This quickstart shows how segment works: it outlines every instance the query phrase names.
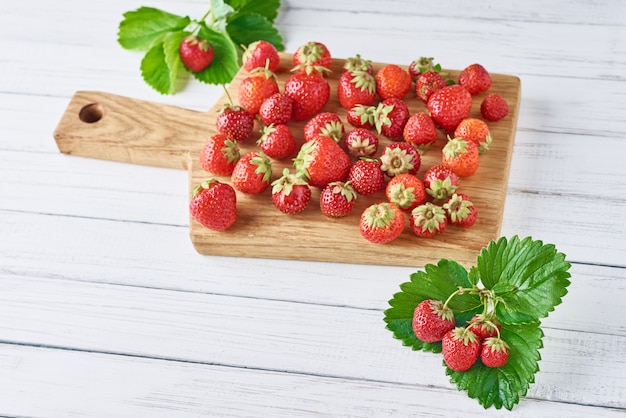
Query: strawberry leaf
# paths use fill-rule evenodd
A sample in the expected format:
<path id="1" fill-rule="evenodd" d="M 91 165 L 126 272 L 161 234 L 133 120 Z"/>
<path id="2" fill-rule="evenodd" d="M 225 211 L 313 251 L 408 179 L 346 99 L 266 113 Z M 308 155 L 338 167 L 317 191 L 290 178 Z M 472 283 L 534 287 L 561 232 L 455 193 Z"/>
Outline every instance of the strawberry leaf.
<path id="1" fill-rule="evenodd" d="M 533 241 L 530 237 L 521 240 L 516 236 L 509 240 L 502 238 L 491 243 L 487 248 L 483 249 L 477 259 L 477 265 L 482 283 L 488 289 L 492 289 L 496 295 L 500 297 L 504 303 L 498 305 L 497 315 L 502 321 L 516 323 L 530 321 L 547 316 L 562 300 L 566 293 L 570 275 L 567 271 L 571 265 L 565 261 L 564 254 L 558 253 L 553 245 L 545 245 L 540 241 Z"/>
<path id="2" fill-rule="evenodd" d="M 227 28 L 228 33 L 237 45 L 247 45 L 257 40 L 264 40 L 269 42 L 275 46 L 277 50 L 282 51 L 284 48 L 283 39 L 278 31 L 267 18 L 259 14 L 253 13 L 235 15 L 229 22 Z"/>
<path id="3" fill-rule="evenodd" d="M 173 92 L 175 88 L 172 79 L 170 70 L 167 64 L 166 55 L 164 49 L 164 41 L 160 41 L 151 47 L 142 60 L 140 69 L 143 78 L 145 82 L 161 94 L 169 94 Z"/>
<path id="4" fill-rule="evenodd" d="M 502 324 L 501 336 L 509 345 L 509 360 L 504 366 L 497 368 L 485 367 L 479 359 L 467 372 L 455 372 L 446 366 L 446 374 L 450 376 L 451 382 L 457 385 L 457 389 L 467 391 L 469 397 L 477 399 L 482 406 L 486 408 L 493 406 L 498 409 L 504 407 L 510 411 L 518 403 L 521 397 L 526 395 L 530 383 L 534 382 L 534 375 L 539 369 L 538 362 L 540 358 L 539 349 L 543 347 L 542 340 L 543 335 L 538 322 L 523 324 Z"/>
<path id="5" fill-rule="evenodd" d="M 202 24 L 198 34 L 202 38 L 208 40 L 212 45 L 214 49 L 214 57 L 212 63 L 207 68 L 202 71 L 197 73 L 193 73 L 193 76 L 200 81 L 209 84 L 228 84 L 236 74 L 239 69 L 239 62 L 236 48 L 229 36 L 221 32 L 218 32 Z"/>
<path id="6" fill-rule="evenodd" d="M 455 261 L 449 260 L 440 260 L 438 265 L 426 265 L 423 271 L 418 271 L 410 276 L 410 281 L 400 285 L 402 292 L 396 293 L 388 303 L 393 307 L 386 310 L 384 319 L 387 324 L 387 329 L 393 332 L 395 338 L 402 340 L 403 345 L 410 346 L 415 350 L 420 350 L 436 352 L 441 352 L 441 343 L 425 343 L 418 339 L 413 332 L 412 325 L 413 312 L 420 302 L 427 299 L 445 300 L 460 287 L 467 288 L 474 287 L 469 278 L 467 270 Z M 464 326 L 471 317 L 483 308 L 479 296 L 466 292 L 455 296 L 447 305 L 455 312 L 456 323 Z"/>
<path id="7" fill-rule="evenodd" d="M 260 15 L 264 17 L 269 21 L 273 23 L 278 14 L 278 10 L 280 7 L 280 0 L 267 0 L 263 1 L 249 0 L 225 0 L 226 3 L 236 10 L 237 14 L 245 14 L 252 13 Z"/>
<path id="8" fill-rule="evenodd" d="M 167 33 L 184 29 L 191 21 L 189 17 L 181 17 L 155 8 L 147 7 L 140 7 L 139 9 L 124 13 L 124 19 L 119 23 L 118 42 L 123 48 L 133 50 L 149 50 L 155 43 L 160 42 Z"/>

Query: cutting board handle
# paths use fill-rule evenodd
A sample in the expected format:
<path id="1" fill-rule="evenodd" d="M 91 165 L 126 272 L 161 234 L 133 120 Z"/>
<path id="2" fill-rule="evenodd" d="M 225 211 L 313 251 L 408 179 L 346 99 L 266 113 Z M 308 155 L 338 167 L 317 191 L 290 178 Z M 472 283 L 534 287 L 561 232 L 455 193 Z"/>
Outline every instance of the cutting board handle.
<path id="1" fill-rule="evenodd" d="M 207 113 L 94 91 L 80 91 L 75 93 L 60 120 L 54 133 L 55 140 L 60 151 L 67 154 L 107 160 L 162 167 L 186 169 L 189 151 L 200 149 L 210 134 L 212 129 Z"/>

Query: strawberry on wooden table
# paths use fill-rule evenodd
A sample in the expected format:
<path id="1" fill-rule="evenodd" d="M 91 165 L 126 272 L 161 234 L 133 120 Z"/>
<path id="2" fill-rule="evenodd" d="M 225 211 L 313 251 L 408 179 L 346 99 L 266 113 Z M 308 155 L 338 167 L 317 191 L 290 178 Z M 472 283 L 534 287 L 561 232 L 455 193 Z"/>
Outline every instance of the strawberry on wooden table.
<path id="1" fill-rule="evenodd" d="M 489 73 L 481 64 L 475 63 L 465 68 L 460 72 L 458 81 L 460 85 L 464 87 L 473 95 L 485 92 L 490 88 L 492 81 Z"/>
<path id="2" fill-rule="evenodd" d="M 379 160 L 371 158 L 361 158 L 351 166 L 348 177 L 351 185 L 360 195 L 370 195 L 384 188 L 385 184 L 385 175 L 381 169 L 381 165 Z"/>
<path id="3" fill-rule="evenodd" d="M 355 128 L 347 133 L 344 138 L 344 143 L 349 154 L 355 157 L 374 157 L 378 150 L 379 140 L 377 136 L 372 132 L 363 128 Z"/>
<path id="4" fill-rule="evenodd" d="M 435 92 L 449 85 L 447 81 L 442 74 L 436 71 L 428 71 L 418 75 L 415 82 L 415 87 L 414 89 L 416 97 L 422 102 L 426 103 L 431 95 Z"/>
<path id="5" fill-rule="evenodd" d="M 311 197 L 311 191 L 306 180 L 301 173 L 290 173 L 289 169 L 285 167 L 281 177 L 272 182 L 272 201 L 275 207 L 282 212 L 288 214 L 296 214 L 304 210 L 309 204 Z"/>
<path id="6" fill-rule="evenodd" d="M 387 198 L 390 202 L 395 204 L 401 209 L 406 212 L 410 212 L 416 207 L 426 201 L 427 195 L 422 180 L 414 175 L 406 173 L 408 174 L 399 174 L 390 179 L 386 187 L 385 191 Z"/>
<path id="7" fill-rule="evenodd" d="M 434 342 L 441 341 L 444 335 L 455 327 L 455 321 L 453 312 L 449 307 L 445 306 L 443 302 L 439 300 L 427 299 L 418 304 L 414 311 L 412 321 L 412 328 L 417 338 L 424 342 Z"/>
<path id="8" fill-rule="evenodd" d="M 416 174 L 421 165 L 421 156 L 418 150 L 410 144 L 406 142 L 395 142 L 386 146 L 383 150 L 380 157 L 381 164 L 381 168 L 388 177 L 393 177 L 400 174 Z"/>
<path id="9" fill-rule="evenodd" d="M 319 66 L 329 70 L 332 63 L 332 57 L 330 52 L 326 45 L 320 42 L 314 41 L 310 41 L 298 47 L 293 56 L 293 61 L 296 68 L 301 69 L 305 69 L 309 67 Z"/>
<path id="10" fill-rule="evenodd" d="M 416 207 L 411 211 L 410 220 L 410 225 L 413 231 L 418 237 L 429 238 L 441 233 L 444 232 L 448 224 L 446 214 L 443 208 L 430 202 L 427 202 Z"/>
<path id="11" fill-rule="evenodd" d="M 359 228 L 362 236 L 371 243 L 382 244 L 390 242 L 397 238 L 404 230 L 405 222 L 404 216 L 401 210 L 393 204 L 386 202 L 371 205 L 364 210 L 360 218 Z"/>
<path id="12" fill-rule="evenodd" d="M 225 134 L 214 134 L 205 143 L 200 152 L 199 160 L 202 168 L 206 171 L 215 175 L 231 175 L 237 162 L 240 158 L 240 152 L 237 143 L 230 139 Z"/>
<path id="13" fill-rule="evenodd" d="M 304 137 L 305 141 L 309 141 L 319 135 L 327 136 L 338 142 L 342 140 L 345 133 L 345 129 L 342 121 L 338 114 L 333 112 L 323 112 L 317 114 L 306 123 L 304 127 Z"/>
<path id="14" fill-rule="evenodd" d="M 213 60 L 214 56 L 214 48 L 208 41 L 195 35 L 187 35 L 181 42 L 179 49 L 180 58 L 184 66 L 192 72 L 200 72 L 209 66 Z"/>
<path id="15" fill-rule="evenodd" d="M 476 118 L 471 118 L 471 117 L 462 120 L 456 128 L 454 132 L 454 137 L 463 139 L 474 142 L 478 147 L 479 153 L 483 153 L 487 151 L 492 141 L 492 137 L 488 125 L 483 120 Z"/>
<path id="16" fill-rule="evenodd" d="M 317 67 L 307 66 L 304 70 L 293 74 L 285 81 L 284 92 L 292 99 L 293 107 L 293 111 L 292 116 L 295 121 L 300 121 L 308 119 L 312 117 L 324 108 L 330 97 L 330 86 L 328 82 L 321 73 L 323 67 Z"/>
<path id="17" fill-rule="evenodd" d="M 423 154 L 432 144 L 436 142 L 438 133 L 435 125 L 431 117 L 424 112 L 416 112 L 410 116 L 403 130 L 403 137 L 406 142 L 411 144 L 417 148 Z"/>
<path id="18" fill-rule="evenodd" d="M 468 117 L 471 110 L 472 102 L 472 96 L 463 86 L 457 85 L 451 85 L 443 88 L 432 93 L 427 102 L 427 107 L 430 114 L 436 124 L 446 131 L 452 132 L 462 120 Z"/>
<path id="19" fill-rule="evenodd" d="M 371 60 L 366 59 L 362 58 L 360 54 L 357 54 L 353 57 L 348 57 L 345 62 L 343 68 L 345 72 L 364 71 L 372 75 L 374 74 L 373 65 Z"/>
<path id="20" fill-rule="evenodd" d="M 395 64 L 386 64 L 375 74 L 376 90 L 380 98 L 384 100 L 390 98 L 402 99 L 407 94 L 411 87 L 412 81 L 408 71 Z"/>
<path id="21" fill-rule="evenodd" d="M 260 131 L 261 135 L 257 142 L 261 150 L 269 157 L 279 160 L 286 158 L 293 154 L 296 148 L 296 141 L 288 125 L 282 124 L 271 125 L 265 126 Z"/>
<path id="22" fill-rule="evenodd" d="M 339 102 L 342 107 L 349 109 L 359 104 L 368 106 L 374 103 L 376 95 L 376 82 L 374 77 L 369 72 L 363 71 L 345 71 L 340 77 L 338 82 L 337 89 Z"/>
<path id="23" fill-rule="evenodd" d="M 242 66 L 246 71 L 250 72 L 257 68 L 266 68 L 272 72 L 276 72 L 280 63 L 280 58 L 276 47 L 271 43 L 264 40 L 260 40 L 251 43 L 246 47 L 242 57 Z"/>
<path id="24" fill-rule="evenodd" d="M 408 68 L 409 75 L 411 76 L 412 80 L 416 80 L 419 75 L 426 72 L 430 71 L 434 69 L 434 57 L 420 57 L 415 59 L 409 63 Z"/>
<path id="25" fill-rule="evenodd" d="M 320 208 L 322 212 L 326 217 L 333 218 L 345 217 L 353 210 L 357 197 L 357 193 L 356 192 L 349 182 L 344 182 L 339 181 L 335 182 L 332 182 L 325 186 L 321 192 L 319 198 Z"/>
<path id="26" fill-rule="evenodd" d="M 447 143 L 442 150 L 442 163 L 453 171 L 457 175 L 461 177 L 467 177 L 472 175 L 477 171 L 479 164 L 479 154 L 478 147 L 474 142 L 465 140 L 460 138 L 451 138 Z"/>
<path id="27" fill-rule="evenodd" d="M 374 119 L 377 132 L 394 141 L 401 141 L 403 137 L 404 128 L 410 117 L 410 112 L 406 103 L 402 100 L 398 98 L 388 98 L 379 103 L 374 112 Z"/>
<path id="28" fill-rule="evenodd" d="M 235 223 L 237 215 L 236 204 L 236 193 L 231 185 L 213 179 L 209 179 L 194 188 L 189 206 L 191 216 L 202 225 L 210 229 L 217 231 L 223 231 L 227 229 Z"/>
<path id="29" fill-rule="evenodd" d="M 349 124 L 357 128 L 370 129 L 374 129 L 375 127 L 376 109 L 378 108 L 375 106 L 357 105 L 351 108 L 350 108 L 346 117 Z"/>
<path id="30" fill-rule="evenodd" d="M 481 348 L 481 343 L 479 338 L 471 331 L 466 328 L 461 327 L 457 327 L 445 334 L 442 340 L 442 352 L 444 360 L 448 367 L 453 370 L 459 372 L 465 371 L 471 368 L 476 362 L 479 356 Z"/>
<path id="31" fill-rule="evenodd" d="M 477 219 L 478 213 L 476 208 L 470 197 L 465 194 L 459 193 L 454 193 L 450 198 L 443 206 L 450 224 L 464 227 L 468 227 L 474 225 Z"/>
<path id="32" fill-rule="evenodd" d="M 251 114 L 254 115 L 258 114 L 260 108 L 264 100 L 274 94 L 279 92 L 279 88 L 276 81 L 276 77 L 274 73 L 264 68 L 257 68 L 241 81 L 238 91 L 239 104 Z"/>
<path id="33" fill-rule="evenodd" d="M 266 155 L 259 151 L 251 151 L 240 158 L 233 171 L 231 178 L 233 187 L 240 192 L 250 194 L 258 194 L 263 192 L 270 186 L 271 180 L 271 161 Z"/>
<path id="34" fill-rule="evenodd" d="M 220 111 L 216 121 L 216 128 L 218 132 L 237 142 L 242 142 L 248 139 L 251 135 L 253 131 L 255 118 L 247 110 L 240 106 L 233 106 L 226 103 Z"/>
<path id="35" fill-rule="evenodd" d="M 286 124 L 291 120 L 293 107 L 292 100 L 287 94 L 280 92 L 273 94 L 265 99 L 262 103 L 259 109 L 259 117 L 262 123 L 266 125 L 275 124 Z"/>
<path id="36" fill-rule="evenodd" d="M 427 194 L 437 203 L 447 201 L 458 188 L 460 179 L 450 168 L 445 166 L 442 163 L 429 168 L 424 174 L 423 179 Z"/>
<path id="37" fill-rule="evenodd" d="M 504 117 L 508 114 L 509 110 L 508 104 L 504 98 L 500 95 L 496 93 L 491 93 L 486 96 L 481 103 L 480 110 L 481 114 L 483 118 L 489 121 L 497 121 Z"/>
<path id="38" fill-rule="evenodd" d="M 347 178 L 351 163 L 350 158 L 344 150 L 330 137 L 320 135 L 303 144 L 294 161 L 294 168 L 299 171 L 305 172 L 311 186 L 323 188 L 329 183 L 337 181 L 343 181 Z"/>

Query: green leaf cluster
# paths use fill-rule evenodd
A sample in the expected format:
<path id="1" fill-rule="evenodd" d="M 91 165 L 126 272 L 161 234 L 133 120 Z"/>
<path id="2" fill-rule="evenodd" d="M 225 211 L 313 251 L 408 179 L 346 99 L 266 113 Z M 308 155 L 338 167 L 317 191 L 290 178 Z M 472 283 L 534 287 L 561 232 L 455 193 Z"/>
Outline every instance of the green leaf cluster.
<path id="1" fill-rule="evenodd" d="M 162 94 L 174 94 L 180 87 L 181 75 L 191 73 L 195 79 L 208 84 L 226 84 L 230 82 L 241 66 L 241 57 L 244 47 L 257 40 L 265 40 L 271 43 L 280 51 L 284 50 L 283 39 L 274 25 L 280 5 L 280 0 L 210 0 L 208 12 L 200 20 L 194 20 L 187 16 L 178 16 L 156 8 L 142 7 L 125 13 L 119 25 L 118 42 L 122 47 L 129 50 L 146 51 L 140 66 L 142 77 L 146 83 Z M 181 62 L 178 51 L 179 46 L 183 38 L 192 33 L 210 41 L 214 49 L 214 57 L 211 65 L 201 72 L 193 73 L 188 71 Z"/>
<path id="2" fill-rule="evenodd" d="M 480 292 L 488 292 L 495 302 L 495 314 L 502 323 L 501 338 L 509 344 L 509 360 L 505 366 L 498 368 L 485 367 L 479 360 L 466 372 L 457 372 L 446 367 L 446 373 L 459 390 L 467 391 L 468 395 L 486 408 L 490 407 L 512 409 L 526 393 L 539 367 L 540 354 L 538 350 L 543 346 L 540 320 L 548 315 L 567 293 L 570 265 L 554 246 L 528 237 L 523 239 L 515 236 L 510 239 L 502 238 L 492 242 L 478 254 L 475 266 L 468 270 L 452 260 L 440 260 L 437 265 L 426 265 L 423 271 L 418 271 L 410 276 L 410 281 L 400 285 L 401 292 L 394 294 L 384 315 L 387 329 L 405 345 L 417 350 L 441 352 L 441 343 L 424 343 L 415 336 L 412 327 L 413 311 L 420 302 L 427 299 L 445 300 L 460 288 L 473 290 L 455 295 L 447 304 L 454 312 L 457 326 L 464 326 L 476 314 L 484 312 L 485 304 Z"/>

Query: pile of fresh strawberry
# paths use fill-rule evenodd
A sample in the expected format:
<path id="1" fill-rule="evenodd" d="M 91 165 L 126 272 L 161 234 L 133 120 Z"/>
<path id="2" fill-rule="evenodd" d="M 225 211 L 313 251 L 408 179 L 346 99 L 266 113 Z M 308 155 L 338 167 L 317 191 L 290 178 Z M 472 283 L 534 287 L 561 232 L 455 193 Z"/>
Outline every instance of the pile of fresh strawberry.
<path id="1" fill-rule="evenodd" d="M 329 218 L 345 217 L 352 212 L 356 198 L 366 196 L 373 202 L 361 214 L 359 224 L 361 235 L 370 242 L 385 243 L 394 240 L 405 230 L 405 218 L 409 219 L 410 228 L 418 237 L 432 237 L 444 231 L 448 225 L 468 227 L 476 223 L 478 211 L 471 198 L 459 190 L 461 179 L 472 175 L 477 171 L 481 154 L 487 151 L 492 140 L 486 120 L 493 122 L 509 114 L 506 101 L 495 92 L 487 96 L 481 106 L 482 119 L 469 117 L 473 96 L 487 91 L 491 85 L 491 76 L 481 65 L 473 64 L 463 70 L 455 82 L 430 58 L 415 60 L 406 68 L 390 63 L 375 71 L 371 62 L 358 55 L 346 60 L 336 86 L 337 100 L 347 115 L 325 109 L 333 91 L 326 75 L 330 72 L 332 61 L 328 48 L 320 42 L 309 42 L 299 47 L 293 55 L 293 69 L 281 87 L 277 80 L 279 54 L 271 44 L 261 41 L 250 46 L 243 57 L 246 74 L 238 88 L 238 105 L 233 105 L 231 97 L 216 120 L 217 133 L 209 138 L 200 154 L 200 163 L 203 169 L 216 176 L 230 176 L 230 181 L 212 179 L 208 184 L 221 183 L 241 193 L 259 194 L 270 188 L 273 205 L 283 213 L 296 214 L 308 207 L 314 194 L 310 188 L 319 188 L 319 210 Z M 440 164 L 423 168 L 422 157 L 439 138 L 445 138 Z M 199 188 L 190 205 L 192 217 L 211 229 L 205 218 L 210 211 L 204 207 L 201 216 L 199 210 L 206 188 Z M 254 137 L 258 125 L 257 149 L 243 153 L 240 145 Z M 272 165 L 278 162 L 283 166 L 285 161 L 292 161 L 277 178 L 272 178 Z M 424 110 L 410 113 L 408 101 L 424 104 Z M 214 209 L 212 216 L 223 217 L 224 209 Z"/>

